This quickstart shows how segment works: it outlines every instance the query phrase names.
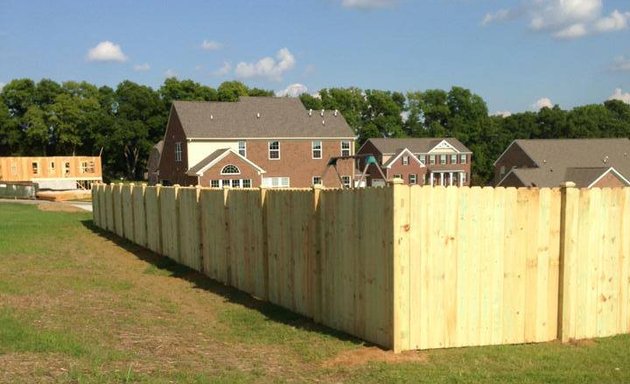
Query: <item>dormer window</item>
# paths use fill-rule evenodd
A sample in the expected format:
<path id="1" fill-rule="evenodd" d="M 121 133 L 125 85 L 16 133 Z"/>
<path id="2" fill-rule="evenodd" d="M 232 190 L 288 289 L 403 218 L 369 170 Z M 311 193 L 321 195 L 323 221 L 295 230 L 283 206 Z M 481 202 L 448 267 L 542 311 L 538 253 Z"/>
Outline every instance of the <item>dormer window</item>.
<path id="1" fill-rule="evenodd" d="M 403 156 L 402 159 L 402 164 L 404 165 L 408 165 L 409 163 L 409 157 L 407 156 Z"/>

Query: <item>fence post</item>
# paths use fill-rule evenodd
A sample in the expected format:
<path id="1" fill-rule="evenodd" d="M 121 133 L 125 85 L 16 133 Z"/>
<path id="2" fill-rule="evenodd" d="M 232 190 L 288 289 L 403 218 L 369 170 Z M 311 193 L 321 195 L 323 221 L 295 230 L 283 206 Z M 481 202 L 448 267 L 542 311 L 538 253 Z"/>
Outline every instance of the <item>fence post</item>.
<path id="1" fill-rule="evenodd" d="M 260 198 L 262 221 L 262 238 L 263 242 L 262 246 L 263 250 L 262 254 L 263 260 L 263 289 L 264 295 L 261 299 L 268 301 L 269 299 L 269 263 L 268 240 L 268 232 L 267 227 L 268 213 L 266 201 L 267 191 L 268 187 L 260 185 L 259 189 L 260 193 Z"/>
<path id="2" fill-rule="evenodd" d="M 567 342 L 575 336 L 575 309 L 576 270 L 577 252 L 576 243 L 578 232 L 578 211 L 579 189 L 575 188 L 576 184 L 572 182 L 566 182 L 561 185 L 561 202 L 559 268 L 558 307 L 558 331 L 557 338 L 563 342 Z"/>
<path id="3" fill-rule="evenodd" d="M 313 185 L 313 207 L 311 227 L 312 243 L 311 248 L 309 276 L 311 280 L 309 283 L 309 293 L 311 297 L 309 299 L 312 304 L 311 313 L 315 322 L 321 323 L 322 319 L 322 298 L 323 294 L 322 289 L 322 265 L 321 244 L 322 240 L 320 236 L 320 210 L 319 206 L 320 194 L 324 187 L 320 184 Z"/>
<path id="4" fill-rule="evenodd" d="M 403 180 L 399 178 L 395 178 L 392 182 L 393 194 L 393 234 L 392 287 L 392 314 L 393 318 L 392 325 L 392 348 L 396 354 L 408 348 L 410 330 L 409 327 L 409 289 L 410 225 L 410 211 L 409 207 L 410 201 L 409 190 L 409 186 L 405 185 Z"/>
<path id="5" fill-rule="evenodd" d="M 229 196 L 230 188 L 224 185 L 223 190 L 224 216 L 225 222 L 224 221 L 225 239 L 225 265 L 226 279 L 225 284 L 232 287 L 234 286 L 232 280 L 231 250 L 231 246 L 230 241 L 231 241 L 230 232 L 230 217 L 228 204 L 229 202 Z"/>

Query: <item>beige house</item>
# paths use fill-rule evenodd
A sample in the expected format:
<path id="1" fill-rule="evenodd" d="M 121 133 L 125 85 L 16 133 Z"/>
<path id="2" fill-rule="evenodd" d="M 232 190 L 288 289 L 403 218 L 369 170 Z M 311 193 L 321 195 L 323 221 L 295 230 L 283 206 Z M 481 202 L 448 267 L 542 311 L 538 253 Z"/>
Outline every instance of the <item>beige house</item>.
<path id="1" fill-rule="evenodd" d="M 88 190 L 93 182 L 102 182 L 101 157 L 65 156 L 56 156 L 54 157 L 0 157 L 0 182 L 33 182 L 38 184 L 40 189 L 64 190 L 84 188 Z"/>

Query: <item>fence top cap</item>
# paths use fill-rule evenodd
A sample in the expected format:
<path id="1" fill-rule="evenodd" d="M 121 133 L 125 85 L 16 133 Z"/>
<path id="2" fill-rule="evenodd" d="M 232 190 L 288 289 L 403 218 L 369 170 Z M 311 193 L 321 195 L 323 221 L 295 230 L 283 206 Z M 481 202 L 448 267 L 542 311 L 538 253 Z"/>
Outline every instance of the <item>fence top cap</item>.
<path id="1" fill-rule="evenodd" d="M 568 181 L 561 184 L 561 187 L 568 188 L 574 188 L 576 187 L 576 183 L 569 181 Z"/>

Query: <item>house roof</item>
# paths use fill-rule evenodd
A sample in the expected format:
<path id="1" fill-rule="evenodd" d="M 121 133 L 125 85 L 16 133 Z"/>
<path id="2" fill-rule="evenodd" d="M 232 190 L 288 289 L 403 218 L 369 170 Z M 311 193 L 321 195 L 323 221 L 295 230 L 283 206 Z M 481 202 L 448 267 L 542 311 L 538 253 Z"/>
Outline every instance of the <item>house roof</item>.
<path id="1" fill-rule="evenodd" d="M 375 148 L 383 154 L 395 154 L 400 150 L 407 147 L 411 152 L 416 154 L 421 153 L 427 153 L 444 141 L 461 153 L 471 153 L 471 150 L 455 138 L 372 138 L 368 140 L 373 144 Z"/>
<path id="2" fill-rule="evenodd" d="M 195 165 L 188 170 L 186 174 L 190 176 L 201 176 L 208 169 L 215 165 L 217 162 L 230 154 L 237 156 L 250 165 L 260 173 L 266 173 L 263 169 L 254 163 L 233 150 L 229 148 L 222 148 L 224 149 L 219 149 L 213 152 L 205 158 Z"/>
<path id="3" fill-rule="evenodd" d="M 312 111 L 306 110 L 298 98 L 254 97 L 242 97 L 236 102 L 210 102 L 188 101 L 173 101 L 173 107 L 181 123 L 185 134 L 188 139 L 234 139 L 257 138 L 343 138 L 354 139 L 355 135 L 341 114 L 335 111 Z"/>
<path id="4" fill-rule="evenodd" d="M 510 145 L 518 145 L 539 168 L 516 169 L 512 170 L 525 185 L 546 186 L 557 186 L 566 181 L 575 182 L 578 187 L 587 187 L 612 167 L 626 179 L 630 179 L 630 139 L 624 138 L 620 139 L 564 139 L 516 140 Z"/>
<path id="5" fill-rule="evenodd" d="M 390 158 L 386 163 L 381 166 L 384 168 L 391 168 L 392 165 L 405 153 L 414 161 L 421 167 L 425 167 L 425 164 L 421 161 L 407 148 L 402 148 L 397 151 L 395 155 Z"/>

